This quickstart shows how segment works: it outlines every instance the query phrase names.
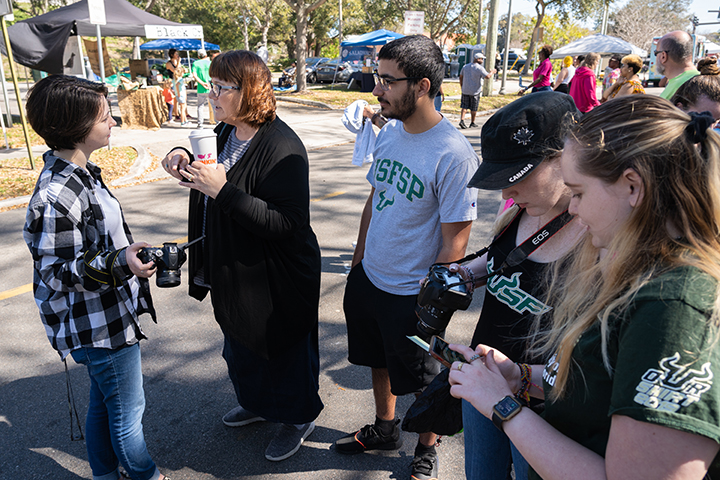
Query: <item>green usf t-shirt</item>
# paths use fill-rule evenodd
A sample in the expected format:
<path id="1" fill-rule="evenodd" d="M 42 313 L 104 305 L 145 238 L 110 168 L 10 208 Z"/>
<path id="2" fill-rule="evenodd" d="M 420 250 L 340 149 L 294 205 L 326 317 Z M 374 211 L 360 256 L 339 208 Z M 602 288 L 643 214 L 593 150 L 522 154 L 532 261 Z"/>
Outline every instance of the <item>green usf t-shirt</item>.
<path id="1" fill-rule="evenodd" d="M 583 334 L 574 348 L 569 388 L 564 398 L 555 402 L 546 402 L 545 419 L 562 433 L 601 455 L 605 455 L 612 415 L 624 415 L 639 421 L 648 422 L 708 437 L 720 443 L 720 382 L 713 376 L 720 371 L 720 347 L 717 328 L 708 324 L 714 303 L 716 281 L 695 267 L 678 267 L 657 276 L 639 290 L 632 304 L 622 316 L 612 321 L 608 352 L 614 374 L 610 376 L 602 363 L 600 325 L 596 324 Z M 546 365 L 543 374 L 545 393 L 553 388 L 557 365 L 554 356 Z M 540 478 L 533 471 L 529 478 Z"/>

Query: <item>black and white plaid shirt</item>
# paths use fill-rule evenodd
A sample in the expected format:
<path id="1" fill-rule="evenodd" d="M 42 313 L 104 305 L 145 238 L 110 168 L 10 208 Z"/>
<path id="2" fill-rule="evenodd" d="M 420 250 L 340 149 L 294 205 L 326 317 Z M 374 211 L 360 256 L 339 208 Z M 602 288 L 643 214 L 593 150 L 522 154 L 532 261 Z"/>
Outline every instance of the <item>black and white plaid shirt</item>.
<path id="1" fill-rule="evenodd" d="M 50 342 L 64 359 L 72 350 L 82 347 L 108 348 L 113 349 L 133 344 L 145 337 L 140 327 L 138 315 L 148 312 L 155 318 L 147 279 L 135 279 L 127 264 L 124 248 L 116 249 L 106 227 L 106 219 L 95 192 L 96 188 L 107 188 L 102 181 L 99 168 L 89 161 L 85 169 L 53 155 L 51 150 L 44 154 L 44 165 L 28 207 L 23 235 L 33 257 L 34 265 L 34 295 Z M 122 221 L 128 243 L 134 243 L 123 217 Z"/>

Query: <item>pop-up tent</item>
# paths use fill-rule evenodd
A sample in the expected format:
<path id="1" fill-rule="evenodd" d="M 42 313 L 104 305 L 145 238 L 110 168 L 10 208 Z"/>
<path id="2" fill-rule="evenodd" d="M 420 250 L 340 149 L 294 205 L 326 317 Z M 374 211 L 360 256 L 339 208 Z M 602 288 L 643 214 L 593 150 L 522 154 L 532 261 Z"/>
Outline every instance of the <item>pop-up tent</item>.
<path id="1" fill-rule="evenodd" d="M 601 56 L 609 56 L 613 54 L 618 54 L 622 55 L 635 54 L 641 57 L 647 57 L 647 52 L 636 46 L 619 38 L 607 35 L 595 34 L 577 40 L 555 50 L 550 58 L 553 59 L 559 59 L 567 56 L 586 55 L 589 53 L 596 53 Z"/>
<path id="2" fill-rule="evenodd" d="M 64 56 L 70 35 L 96 36 L 96 25 L 90 23 L 88 4 L 88 0 L 81 0 L 76 3 L 57 9 L 42 15 L 18 22 L 8 28 L 8 32 L 15 62 L 34 69 L 56 74 L 63 73 L 68 60 Z M 125 0 L 105 1 L 107 24 L 100 26 L 102 36 L 146 36 L 145 25 L 178 26 L 184 25 L 151 14 L 134 6 Z M 8 55 L 3 43 L 0 48 L 3 54 Z"/>
<path id="3" fill-rule="evenodd" d="M 395 39 L 403 37 L 404 35 L 384 29 L 382 29 L 360 35 L 348 37 L 346 40 L 341 43 L 341 47 L 364 46 L 374 46 L 383 45 Z"/>
<path id="4" fill-rule="evenodd" d="M 219 45 L 208 42 L 204 42 L 199 39 L 179 38 L 169 38 L 165 39 L 157 39 L 140 45 L 140 50 L 168 50 L 171 48 L 181 51 L 196 51 L 202 48 L 206 50 L 220 50 Z"/>

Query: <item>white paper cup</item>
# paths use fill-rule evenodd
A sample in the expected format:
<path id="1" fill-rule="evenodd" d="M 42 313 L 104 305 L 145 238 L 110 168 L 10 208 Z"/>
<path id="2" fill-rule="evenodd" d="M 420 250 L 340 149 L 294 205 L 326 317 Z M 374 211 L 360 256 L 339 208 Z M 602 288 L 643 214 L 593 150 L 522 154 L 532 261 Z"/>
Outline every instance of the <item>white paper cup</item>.
<path id="1" fill-rule="evenodd" d="M 206 164 L 217 164 L 217 152 L 216 133 L 211 129 L 195 129 L 190 133 L 189 138 L 194 157 L 196 162 L 200 162 Z"/>

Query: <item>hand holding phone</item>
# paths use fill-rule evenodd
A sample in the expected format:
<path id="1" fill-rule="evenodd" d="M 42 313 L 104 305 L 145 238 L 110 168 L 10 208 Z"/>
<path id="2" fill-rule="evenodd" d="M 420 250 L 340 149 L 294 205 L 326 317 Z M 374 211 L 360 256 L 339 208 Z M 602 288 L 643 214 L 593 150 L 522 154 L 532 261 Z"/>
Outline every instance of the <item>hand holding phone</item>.
<path id="1" fill-rule="evenodd" d="M 460 353 L 450 349 L 448 343 L 442 338 L 436 335 L 433 335 L 431 340 L 429 352 L 431 356 L 437 360 L 446 367 L 450 368 L 453 362 L 457 361 L 459 362 L 468 363 L 464 356 Z"/>

